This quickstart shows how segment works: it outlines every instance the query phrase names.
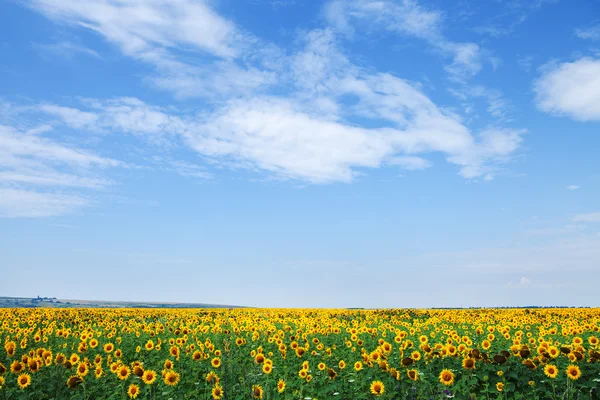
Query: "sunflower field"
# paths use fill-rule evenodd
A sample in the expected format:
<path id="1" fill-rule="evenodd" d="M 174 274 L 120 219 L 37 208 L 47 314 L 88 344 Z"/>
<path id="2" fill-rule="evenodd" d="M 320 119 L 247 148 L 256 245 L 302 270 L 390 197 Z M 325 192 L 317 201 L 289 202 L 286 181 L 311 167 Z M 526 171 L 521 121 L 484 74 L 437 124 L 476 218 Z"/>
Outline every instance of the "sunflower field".
<path id="1" fill-rule="evenodd" d="M 0 400 L 17 399 L 216 399 L 333 399 L 340 400 L 375 399 L 600 399 L 600 309 L 336 310 L 247 309 L 0 309 Z"/>

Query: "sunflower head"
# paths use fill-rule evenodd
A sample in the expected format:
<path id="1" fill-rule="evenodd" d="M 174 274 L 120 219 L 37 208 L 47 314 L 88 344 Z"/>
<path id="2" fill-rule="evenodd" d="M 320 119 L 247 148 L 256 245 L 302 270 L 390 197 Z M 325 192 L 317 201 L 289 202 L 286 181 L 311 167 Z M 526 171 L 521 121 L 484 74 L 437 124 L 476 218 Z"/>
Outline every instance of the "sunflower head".
<path id="1" fill-rule="evenodd" d="M 258 385 L 253 385 L 252 388 L 252 398 L 255 399 L 261 399 L 263 398 L 263 394 L 264 392 L 262 386 Z"/>
<path id="2" fill-rule="evenodd" d="M 370 386 L 370 391 L 373 395 L 378 396 L 382 395 L 385 391 L 385 387 L 382 381 L 373 381 Z"/>
<path id="3" fill-rule="evenodd" d="M 451 386 L 454 382 L 454 375 L 452 371 L 448 369 L 445 369 L 440 372 L 439 377 L 439 381 L 443 384 L 447 386 Z"/>

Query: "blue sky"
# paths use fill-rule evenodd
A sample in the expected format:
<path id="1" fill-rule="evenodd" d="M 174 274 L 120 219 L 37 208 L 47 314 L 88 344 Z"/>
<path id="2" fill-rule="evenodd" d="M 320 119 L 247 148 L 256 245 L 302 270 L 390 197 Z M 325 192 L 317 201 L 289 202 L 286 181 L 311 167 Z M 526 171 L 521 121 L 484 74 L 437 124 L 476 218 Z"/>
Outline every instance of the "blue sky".
<path id="1" fill-rule="evenodd" d="M 12 296 L 51 296 L 80 299 L 198 302 L 278 307 L 406 307 L 548 305 L 597 305 L 600 252 L 600 2 L 593 0 L 556 1 L 478 0 L 447 1 L 386 0 L 326 1 L 262 0 L 89 0 L 0 0 L 0 244 L 1 294 Z"/>

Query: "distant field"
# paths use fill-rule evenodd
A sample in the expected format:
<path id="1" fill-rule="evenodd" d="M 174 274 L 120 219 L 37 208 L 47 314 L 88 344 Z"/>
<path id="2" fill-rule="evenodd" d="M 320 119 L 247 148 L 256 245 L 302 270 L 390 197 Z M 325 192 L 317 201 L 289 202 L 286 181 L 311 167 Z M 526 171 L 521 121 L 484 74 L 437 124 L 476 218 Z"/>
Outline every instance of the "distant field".
<path id="1" fill-rule="evenodd" d="M 225 305 L 220 305 L 200 303 L 169 303 L 147 302 L 133 302 L 111 301 L 78 300 L 68 299 L 44 298 L 30 298 L 8 297 L 0 297 L 0 308 L 22 307 L 25 308 L 236 308 L 239 306 Z"/>
<path id="2" fill-rule="evenodd" d="M 53 309 L 0 308 L 0 338 L 4 348 L 0 350 L 0 398 L 47 400 L 70 399 L 188 399 L 343 400 L 398 399 L 551 400 L 599 399 L 600 375 L 600 309 L 343 310 L 279 309 L 91 309 L 87 308 Z"/>

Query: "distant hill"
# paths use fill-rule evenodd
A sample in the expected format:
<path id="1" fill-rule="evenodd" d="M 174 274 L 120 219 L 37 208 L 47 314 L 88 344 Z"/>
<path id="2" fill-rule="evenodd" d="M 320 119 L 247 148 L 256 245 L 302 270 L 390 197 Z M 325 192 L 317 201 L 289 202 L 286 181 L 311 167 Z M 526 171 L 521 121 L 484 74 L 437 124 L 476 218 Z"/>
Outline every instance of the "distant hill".
<path id="1" fill-rule="evenodd" d="M 229 305 L 222 305 L 199 303 L 145 302 L 107 301 L 61 299 L 45 297 L 30 298 L 18 297 L 0 297 L 0 308 L 242 308 L 241 306 Z"/>

